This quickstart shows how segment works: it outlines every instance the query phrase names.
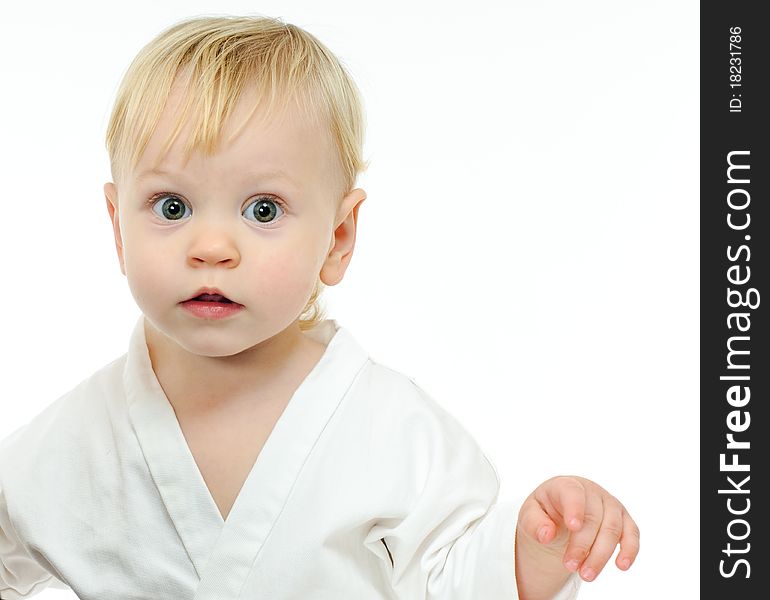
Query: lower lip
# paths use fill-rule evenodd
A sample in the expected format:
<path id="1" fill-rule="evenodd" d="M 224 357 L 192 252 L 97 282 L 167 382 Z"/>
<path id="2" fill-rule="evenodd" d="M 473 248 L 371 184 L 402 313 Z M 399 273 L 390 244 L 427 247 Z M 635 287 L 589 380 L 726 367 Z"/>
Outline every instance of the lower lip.
<path id="1" fill-rule="evenodd" d="M 220 319 L 229 317 L 235 314 L 244 308 L 242 305 L 235 303 L 209 302 L 189 300 L 181 303 L 183 308 L 195 316 L 206 319 Z"/>

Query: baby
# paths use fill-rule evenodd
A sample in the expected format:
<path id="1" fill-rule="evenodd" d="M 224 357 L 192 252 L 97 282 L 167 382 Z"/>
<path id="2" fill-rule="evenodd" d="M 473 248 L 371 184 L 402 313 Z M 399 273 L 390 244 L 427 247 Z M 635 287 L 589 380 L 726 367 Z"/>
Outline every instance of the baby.
<path id="1" fill-rule="evenodd" d="M 548 478 L 521 503 L 496 502 L 500 483 L 496 470 L 468 433 L 410 378 L 374 361 L 346 328 L 325 317 L 317 302 L 324 286 L 341 282 L 354 251 L 359 210 L 367 195 L 354 182 L 362 170 L 363 116 L 358 90 L 336 57 L 310 33 L 279 20 L 257 17 L 190 18 L 167 29 L 141 50 L 124 77 L 108 126 L 107 141 L 113 181 L 103 186 L 121 270 L 141 311 L 126 352 L 82 382 L 0 443 L 0 598 L 29 598 L 47 587 L 68 588 L 83 600 L 366 599 L 574 599 L 581 580 L 593 581 L 619 546 L 616 567 L 627 570 L 640 549 L 638 528 L 621 503 L 596 483 L 574 475 Z"/>

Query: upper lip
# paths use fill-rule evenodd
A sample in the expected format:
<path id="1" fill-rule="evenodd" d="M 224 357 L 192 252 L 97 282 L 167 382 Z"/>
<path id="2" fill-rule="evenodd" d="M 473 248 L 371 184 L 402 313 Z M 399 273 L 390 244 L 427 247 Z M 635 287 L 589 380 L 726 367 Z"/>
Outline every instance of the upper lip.
<path id="1" fill-rule="evenodd" d="M 183 301 L 184 302 L 191 300 L 203 294 L 219 295 L 234 303 L 236 303 L 233 299 L 229 297 L 217 288 L 211 287 L 202 287 L 195 292 L 192 296 Z"/>

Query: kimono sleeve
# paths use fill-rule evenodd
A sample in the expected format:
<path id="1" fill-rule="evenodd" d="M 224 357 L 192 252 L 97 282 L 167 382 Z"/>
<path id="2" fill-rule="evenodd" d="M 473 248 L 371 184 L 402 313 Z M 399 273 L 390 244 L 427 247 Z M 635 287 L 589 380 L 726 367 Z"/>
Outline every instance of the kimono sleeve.
<path id="1" fill-rule="evenodd" d="M 47 587 L 62 589 L 70 588 L 38 564 L 21 543 L 10 520 L 2 488 L 0 486 L 0 600 L 17 600 L 31 597 Z"/>
<path id="2" fill-rule="evenodd" d="M 405 514 L 379 520 L 369 533 L 368 540 L 382 540 L 387 550 L 389 577 L 397 598 L 407 600 L 518 600 L 514 556 L 515 535 L 519 505 L 510 499 L 497 503 L 500 482 L 496 469 L 471 436 L 456 420 L 414 383 L 418 393 L 418 409 L 407 416 L 404 424 L 405 430 L 396 434 L 399 440 L 392 439 L 402 457 L 396 464 L 407 473 L 414 495 Z M 553 600 L 569 600 L 576 597 L 579 579 L 573 576 Z"/>
<path id="3" fill-rule="evenodd" d="M 46 588 L 69 590 L 70 588 L 38 563 L 22 542 L 11 520 L 6 495 L 3 488 L 2 472 L 3 460 L 7 458 L 2 451 L 11 446 L 11 442 L 20 436 L 26 426 L 22 426 L 11 435 L 0 441 L 0 600 L 17 600 L 34 596 Z"/>

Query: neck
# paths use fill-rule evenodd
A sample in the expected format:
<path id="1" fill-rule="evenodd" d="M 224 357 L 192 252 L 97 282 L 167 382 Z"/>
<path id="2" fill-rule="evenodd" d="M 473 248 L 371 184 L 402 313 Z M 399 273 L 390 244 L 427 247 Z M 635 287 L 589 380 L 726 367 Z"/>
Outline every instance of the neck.
<path id="1" fill-rule="evenodd" d="M 324 345 L 312 340 L 301 331 L 297 321 L 274 336 L 235 355 L 218 357 L 201 356 L 188 352 L 145 319 L 145 334 L 152 367 L 161 386 L 176 412 L 199 413 L 223 410 L 238 405 L 267 403 L 292 393 L 317 362 L 325 349 Z"/>

